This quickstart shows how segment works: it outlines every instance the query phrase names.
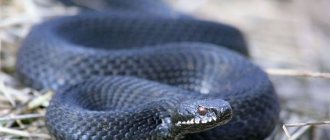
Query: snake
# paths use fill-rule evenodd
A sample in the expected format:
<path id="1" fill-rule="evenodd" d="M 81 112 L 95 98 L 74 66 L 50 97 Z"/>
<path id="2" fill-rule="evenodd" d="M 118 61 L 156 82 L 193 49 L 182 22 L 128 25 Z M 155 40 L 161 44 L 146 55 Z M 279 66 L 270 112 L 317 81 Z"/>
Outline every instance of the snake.
<path id="1" fill-rule="evenodd" d="M 23 83 L 38 90 L 49 89 L 56 91 L 47 108 L 45 117 L 46 125 L 51 135 L 56 139 L 77 140 L 101 139 L 118 140 L 122 139 L 131 140 L 172 140 L 176 139 L 191 140 L 233 140 L 248 139 L 255 140 L 264 139 L 272 133 L 279 119 L 279 101 L 272 83 L 265 72 L 256 65 L 249 61 L 248 45 L 242 32 L 233 26 L 222 23 L 204 20 L 183 15 L 175 16 L 168 16 L 170 12 L 153 12 L 153 10 L 137 10 L 146 8 L 142 3 L 134 10 L 122 10 L 122 8 L 108 10 L 104 12 L 91 11 L 76 15 L 55 17 L 34 26 L 22 43 L 18 52 L 17 65 L 17 74 Z M 127 7 L 125 4 L 134 2 L 126 0 L 119 1 L 109 0 L 105 2 L 126 2 L 122 7 Z"/>

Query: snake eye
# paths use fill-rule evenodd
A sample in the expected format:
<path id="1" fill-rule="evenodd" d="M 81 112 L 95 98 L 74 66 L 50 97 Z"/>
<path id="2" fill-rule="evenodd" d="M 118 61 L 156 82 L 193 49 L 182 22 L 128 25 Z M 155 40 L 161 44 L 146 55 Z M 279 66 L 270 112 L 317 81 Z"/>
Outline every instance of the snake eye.
<path id="1" fill-rule="evenodd" d="M 204 107 L 203 106 L 199 106 L 198 109 L 198 113 L 203 116 L 207 114 L 208 112 L 208 110 Z"/>

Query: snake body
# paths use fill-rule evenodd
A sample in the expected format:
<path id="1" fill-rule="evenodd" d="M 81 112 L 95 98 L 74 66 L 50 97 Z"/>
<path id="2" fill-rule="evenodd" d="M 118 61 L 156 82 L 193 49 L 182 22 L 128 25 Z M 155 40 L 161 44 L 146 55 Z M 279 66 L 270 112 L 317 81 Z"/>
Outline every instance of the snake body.
<path id="1" fill-rule="evenodd" d="M 53 88 L 56 92 L 47 110 L 46 117 L 46 124 L 51 134 L 58 139 L 189 139 L 212 140 L 220 139 L 225 140 L 234 139 L 263 139 L 271 133 L 278 119 L 279 109 L 278 100 L 271 83 L 266 74 L 259 68 L 245 58 L 248 54 L 246 44 L 242 35 L 236 28 L 223 24 L 189 18 L 173 18 L 158 16 L 141 16 L 133 12 L 116 12 L 106 13 L 95 13 L 55 18 L 35 26 L 23 42 L 18 54 L 17 73 L 24 83 L 37 89 Z"/>

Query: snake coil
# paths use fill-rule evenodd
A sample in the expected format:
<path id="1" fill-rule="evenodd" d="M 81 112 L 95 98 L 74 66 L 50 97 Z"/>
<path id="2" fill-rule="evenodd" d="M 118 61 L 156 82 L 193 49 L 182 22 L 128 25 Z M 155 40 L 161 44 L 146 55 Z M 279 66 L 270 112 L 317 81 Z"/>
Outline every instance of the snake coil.
<path id="1" fill-rule="evenodd" d="M 278 119 L 279 109 L 279 103 L 271 82 L 263 71 L 246 59 L 248 54 L 246 44 L 242 35 L 236 28 L 223 24 L 200 20 L 185 16 L 172 17 L 159 14 L 152 14 L 152 10 L 122 10 L 121 6 L 117 6 L 119 10 L 112 10 L 106 13 L 93 12 L 74 16 L 58 17 L 35 26 L 25 39 L 19 51 L 17 65 L 17 73 L 24 83 L 37 89 L 52 89 L 56 92 L 47 110 L 46 117 L 46 124 L 51 134 L 58 139 L 194 139 L 198 140 L 263 139 L 271 133 Z M 121 1 L 109 0 L 113 4 L 118 1 L 119 5 L 129 1 L 125 0 Z M 135 6 L 139 9 L 147 9 Z"/>

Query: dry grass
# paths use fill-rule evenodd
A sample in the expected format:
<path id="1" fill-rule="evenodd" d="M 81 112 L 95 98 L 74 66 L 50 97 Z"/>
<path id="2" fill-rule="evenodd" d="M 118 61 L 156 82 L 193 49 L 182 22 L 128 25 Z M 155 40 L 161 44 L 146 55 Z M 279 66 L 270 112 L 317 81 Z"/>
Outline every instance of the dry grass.
<path id="1" fill-rule="evenodd" d="M 269 139 L 279 140 L 282 139 L 310 139 L 319 140 L 330 139 L 330 96 L 328 93 L 330 90 L 330 61 L 327 48 L 330 44 L 327 30 L 330 24 L 330 20 L 322 18 L 322 13 L 330 13 L 322 4 L 325 0 L 319 0 L 315 2 L 311 0 L 293 1 L 286 0 L 276 1 L 272 1 L 254 0 L 247 2 L 243 0 L 227 1 L 223 0 L 215 1 L 207 0 L 191 6 L 191 1 L 187 0 L 182 0 L 178 1 L 170 0 L 176 7 L 196 15 L 202 18 L 230 23 L 242 29 L 247 36 L 250 43 L 253 61 L 265 69 L 269 74 L 275 85 L 280 97 L 282 109 L 281 116 L 282 121 L 279 125 L 277 129 Z M 65 8 L 61 5 L 47 0 L 0 0 L 0 58 L 1 62 L 0 83 L 0 139 L 51 139 L 45 128 L 43 117 L 52 93 L 47 91 L 36 91 L 28 87 L 21 86 L 14 76 L 16 53 L 21 41 L 27 34 L 31 26 L 45 19 L 64 14 L 72 14 L 76 13 L 76 9 L 71 9 Z"/>

